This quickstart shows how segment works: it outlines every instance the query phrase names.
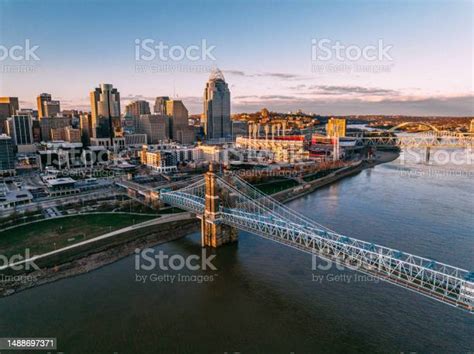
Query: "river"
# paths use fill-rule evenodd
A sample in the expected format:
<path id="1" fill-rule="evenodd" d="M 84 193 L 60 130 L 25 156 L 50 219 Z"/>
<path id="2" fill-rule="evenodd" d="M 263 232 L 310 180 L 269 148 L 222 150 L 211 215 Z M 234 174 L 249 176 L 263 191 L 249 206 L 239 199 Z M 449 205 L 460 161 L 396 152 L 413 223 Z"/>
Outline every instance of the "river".
<path id="1" fill-rule="evenodd" d="M 136 271 L 134 255 L 89 273 L 31 289 L 0 300 L 0 337 L 57 337 L 59 350 L 69 353 L 129 353 L 150 352 L 210 353 L 239 352 L 243 353 L 386 352 L 466 352 L 474 350 L 474 316 L 401 288 L 365 277 L 356 277 L 357 273 L 332 267 L 326 270 L 314 269 L 311 256 L 241 231 L 239 243 L 218 249 L 212 262 L 218 270 L 194 271 Z M 377 166 L 291 202 L 288 206 L 343 234 L 430 258 L 473 271 L 474 229 L 474 189 L 472 166 L 455 164 L 428 165 L 414 161 L 412 154 L 406 158 Z M 155 247 L 168 255 L 201 255 L 200 234 L 193 234 L 179 240 Z M 153 274 L 167 277 L 137 283 L 136 276 Z M 170 281 L 173 275 L 191 275 L 187 282 Z M 324 267 L 325 262 L 315 262 Z"/>

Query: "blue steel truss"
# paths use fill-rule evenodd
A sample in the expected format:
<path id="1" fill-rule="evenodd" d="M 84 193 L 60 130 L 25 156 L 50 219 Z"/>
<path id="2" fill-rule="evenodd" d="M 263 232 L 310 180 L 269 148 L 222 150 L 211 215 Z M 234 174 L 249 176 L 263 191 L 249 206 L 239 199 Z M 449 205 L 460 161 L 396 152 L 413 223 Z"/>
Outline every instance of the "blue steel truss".
<path id="1" fill-rule="evenodd" d="M 222 177 L 216 176 L 221 195 L 227 196 L 222 199 L 216 222 L 221 222 L 239 229 L 317 256 L 416 292 L 447 304 L 473 312 L 474 298 L 474 274 L 462 269 L 429 259 L 339 234 L 292 210 L 261 192 L 237 176 L 230 175 Z M 163 202 L 201 215 L 205 213 L 205 183 L 203 179 L 177 191 L 161 190 L 160 197 Z"/>

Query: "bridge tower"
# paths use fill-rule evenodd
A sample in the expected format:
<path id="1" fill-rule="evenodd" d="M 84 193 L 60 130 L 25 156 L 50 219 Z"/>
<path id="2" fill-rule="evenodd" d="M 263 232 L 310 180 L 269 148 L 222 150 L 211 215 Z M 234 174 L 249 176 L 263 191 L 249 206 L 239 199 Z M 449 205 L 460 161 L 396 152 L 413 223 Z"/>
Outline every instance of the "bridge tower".
<path id="1" fill-rule="evenodd" d="M 205 175 L 205 211 L 203 216 L 202 214 L 201 225 L 201 235 L 202 247 L 206 246 L 216 248 L 228 243 L 235 242 L 238 240 L 238 233 L 236 228 L 221 223 L 219 219 L 219 213 L 220 199 L 216 176 L 212 162 L 209 167 L 209 171 Z"/>

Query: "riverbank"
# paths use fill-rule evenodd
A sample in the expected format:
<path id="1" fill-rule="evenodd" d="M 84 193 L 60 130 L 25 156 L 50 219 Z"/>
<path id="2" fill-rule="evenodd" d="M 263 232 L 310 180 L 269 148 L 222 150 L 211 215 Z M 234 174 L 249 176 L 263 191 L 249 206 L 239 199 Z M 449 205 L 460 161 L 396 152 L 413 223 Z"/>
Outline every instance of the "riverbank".
<path id="1" fill-rule="evenodd" d="M 199 222 L 188 213 L 172 214 L 123 228 L 74 245 L 53 251 L 43 255 L 32 257 L 35 265 L 40 269 L 27 272 L 25 270 L 17 271 L 11 268 L 2 270 L 0 274 L 0 297 L 7 296 L 30 288 L 59 280 L 68 277 L 83 274 L 115 262 L 133 253 L 136 248 L 144 248 L 179 239 L 199 229 Z"/>
<path id="2" fill-rule="evenodd" d="M 158 215 L 142 214 L 112 213 L 82 213 L 84 214 L 68 215 L 34 221 L 1 230 L 0 235 L 0 248 L 4 256 L 8 258 L 14 255 L 23 254 L 27 248 L 31 256 L 42 254 L 89 239 L 142 222 L 156 218 Z"/>
<path id="3" fill-rule="evenodd" d="M 395 160 L 399 157 L 399 153 L 391 151 L 378 151 L 372 161 L 359 161 L 355 162 L 349 166 L 340 169 L 320 178 L 305 183 L 297 187 L 291 188 L 272 194 L 273 198 L 283 203 L 286 203 L 311 193 L 320 188 L 328 185 L 347 177 L 355 175 L 366 169 L 375 167 L 377 165 Z"/>
<path id="4" fill-rule="evenodd" d="M 250 352 L 373 352 L 382 351 L 392 353 L 409 352 L 467 352 L 472 349 L 472 315 L 396 286 L 376 281 L 365 275 L 333 267 L 329 270 L 313 269 L 310 255 L 241 231 L 238 243 L 219 249 L 212 263 L 218 271 L 162 271 L 138 272 L 144 274 L 215 275 L 212 282 L 137 282 L 133 254 L 99 269 L 0 299 L 1 326 L 4 337 L 37 337 L 50 333 L 58 339 L 58 350 L 88 353 L 132 353 L 157 351 L 206 353 L 231 351 Z M 317 218 L 317 222 L 345 235 L 434 259 L 466 269 L 472 268 L 472 197 L 465 187 L 471 182 L 468 177 L 424 178 L 400 178 L 397 160 L 343 179 L 287 204 L 295 212 Z M 156 246 L 166 254 L 187 257 L 200 254 L 199 234 L 194 234 Z M 403 167 L 430 170 L 430 165 L 412 164 Z M 439 198 L 427 208 L 419 208 L 433 198 L 433 190 Z M 450 342 L 445 338 L 457 338 Z"/>
<path id="5" fill-rule="evenodd" d="M 182 219 L 169 221 L 178 214 L 170 214 L 161 216 L 160 221 L 155 222 L 151 225 L 147 225 L 148 221 L 121 229 L 115 231 L 87 241 L 87 245 L 82 249 L 75 247 L 49 255 L 41 260 L 36 260 L 41 269 L 30 273 L 2 272 L 0 276 L 0 296 L 6 296 L 36 286 L 59 280 L 64 278 L 89 272 L 117 261 L 132 254 L 136 248 L 142 248 L 151 247 L 181 238 L 199 229 L 199 220 L 195 219 L 188 213 L 182 213 Z M 285 203 L 311 193 L 320 188 L 380 164 L 392 161 L 399 157 L 397 152 L 378 152 L 372 161 L 357 162 L 333 172 L 323 177 L 307 182 L 297 187 L 294 187 L 272 194 L 272 198 Z"/>

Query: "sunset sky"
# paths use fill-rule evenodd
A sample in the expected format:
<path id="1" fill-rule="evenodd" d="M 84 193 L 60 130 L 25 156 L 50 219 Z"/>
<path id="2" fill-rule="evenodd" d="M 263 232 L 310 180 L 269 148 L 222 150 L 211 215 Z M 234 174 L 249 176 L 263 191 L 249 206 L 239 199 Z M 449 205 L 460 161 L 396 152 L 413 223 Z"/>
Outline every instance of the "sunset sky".
<path id="1" fill-rule="evenodd" d="M 473 82 L 473 1 L 467 1 L 246 1 L 49 1 L 0 0 L 0 46 L 7 48 L 30 41 L 31 46 L 39 45 L 35 53 L 41 60 L 17 61 L 7 58 L 0 60 L 0 96 L 19 96 L 21 108 L 35 108 L 35 97 L 42 92 L 48 92 L 61 101 L 62 107 L 90 110 L 88 93 L 101 82 L 114 84 L 122 95 L 122 110 L 127 102 L 134 99 L 152 100 L 157 96 L 166 95 L 181 98 L 191 113 L 201 113 L 203 89 L 211 68 L 218 67 L 223 71 L 232 93 L 232 112 L 255 111 L 265 107 L 271 110 L 286 111 L 301 109 L 320 114 L 378 114 L 453 115 L 474 115 Z M 151 61 L 135 60 L 136 39 L 150 39 L 173 46 L 201 45 L 202 39 L 215 48 L 212 53 L 216 59 L 165 61 L 158 58 Z M 345 58 L 326 61 L 312 57 L 312 39 L 321 39 L 361 48 L 381 42 L 392 47 L 389 51 L 391 59 L 368 61 Z M 25 65 L 30 72 L 6 72 Z M 344 68 L 343 72 L 331 72 L 335 68 Z M 176 65 L 171 69 L 163 65 Z M 385 72 L 372 72 L 381 68 Z"/>

